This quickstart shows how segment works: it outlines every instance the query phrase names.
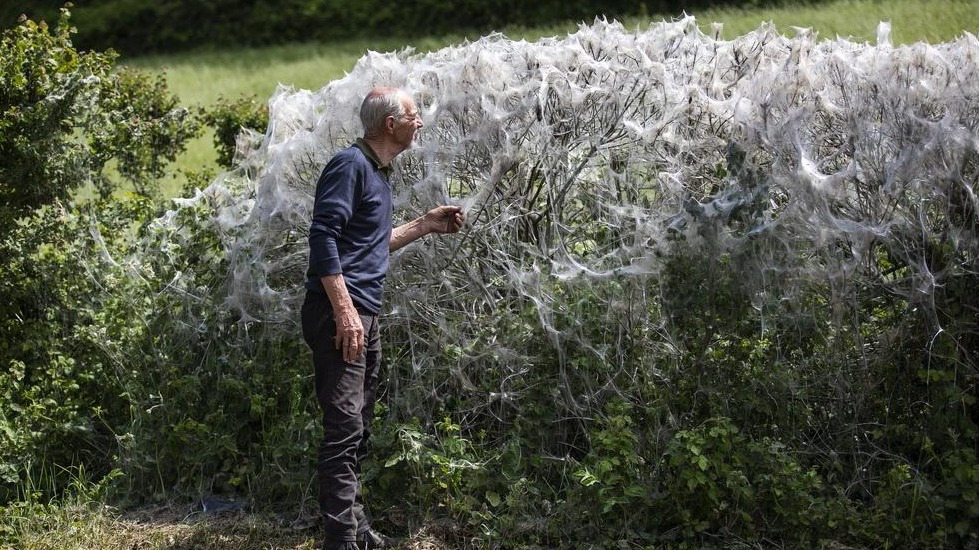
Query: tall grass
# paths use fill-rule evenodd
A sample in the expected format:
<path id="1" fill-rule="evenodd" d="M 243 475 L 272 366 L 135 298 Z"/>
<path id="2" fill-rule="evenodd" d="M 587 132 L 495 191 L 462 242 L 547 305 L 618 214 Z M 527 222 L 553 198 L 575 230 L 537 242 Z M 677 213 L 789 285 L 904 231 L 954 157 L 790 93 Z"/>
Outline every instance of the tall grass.
<path id="1" fill-rule="evenodd" d="M 342 76 L 368 51 L 399 51 L 409 46 L 422 53 L 467 40 L 476 40 L 478 36 L 461 34 L 412 40 L 410 44 L 389 38 L 363 39 L 332 43 L 292 44 L 265 48 L 198 52 L 124 60 L 126 64 L 164 73 L 170 88 L 188 108 L 211 106 L 221 98 L 232 99 L 245 96 L 263 100 L 269 97 L 280 83 L 300 89 L 317 89 Z M 714 22 L 723 24 L 721 38 L 730 39 L 754 30 L 764 22 L 772 22 L 781 33 L 792 36 L 797 28 L 811 28 L 821 39 L 841 37 L 861 42 L 875 42 L 878 22 L 889 21 L 892 27 L 891 40 L 895 45 L 923 41 L 934 43 L 955 39 L 965 32 L 979 34 L 979 0 L 839 0 L 832 2 L 761 9 L 709 9 L 692 13 L 706 33 Z M 187 171 L 218 170 L 212 135 L 205 135 L 192 142 L 177 164 L 178 173 L 165 183 L 164 196 L 172 196 L 186 180 L 182 173 Z M 541 28 L 510 27 L 500 30 L 504 35 L 516 39 L 536 40 L 542 37 L 564 35 L 577 29 L 577 21 Z M 645 28 L 648 24 L 684 15 L 677 13 L 625 19 L 623 23 L 626 28 Z"/>

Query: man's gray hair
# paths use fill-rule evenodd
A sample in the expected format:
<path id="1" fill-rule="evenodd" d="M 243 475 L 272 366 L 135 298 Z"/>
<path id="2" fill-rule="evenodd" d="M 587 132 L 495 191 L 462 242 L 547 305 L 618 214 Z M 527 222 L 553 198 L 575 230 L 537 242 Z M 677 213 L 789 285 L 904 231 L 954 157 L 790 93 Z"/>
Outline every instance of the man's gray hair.
<path id="1" fill-rule="evenodd" d="M 385 121 L 388 116 L 400 117 L 405 115 L 404 101 L 411 98 L 406 92 L 397 88 L 376 88 L 367 95 L 362 103 L 360 110 L 360 116 L 365 136 L 370 137 L 376 135 L 383 129 Z"/>

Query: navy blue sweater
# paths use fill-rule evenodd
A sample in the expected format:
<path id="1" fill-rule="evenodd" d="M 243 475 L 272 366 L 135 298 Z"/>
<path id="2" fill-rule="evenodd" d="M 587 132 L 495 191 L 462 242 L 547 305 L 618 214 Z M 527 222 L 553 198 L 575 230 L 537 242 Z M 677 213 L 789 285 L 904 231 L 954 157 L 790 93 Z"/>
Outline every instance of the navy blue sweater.
<path id="1" fill-rule="evenodd" d="M 355 305 L 374 314 L 380 313 L 384 280 L 388 269 L 390 241 L 392 226 L 392 191 L 388 176 L 388 169 L 380 167 L 376 155 L 361 138 L 356 143 L 340 151 L 327 163 L 318 180 L 315 193 L 309 237 L 310 250 L 306 284 L 307 289 L 325 294 L 320 278 L 326 275 L 342 274 L 349 294 Z"/>

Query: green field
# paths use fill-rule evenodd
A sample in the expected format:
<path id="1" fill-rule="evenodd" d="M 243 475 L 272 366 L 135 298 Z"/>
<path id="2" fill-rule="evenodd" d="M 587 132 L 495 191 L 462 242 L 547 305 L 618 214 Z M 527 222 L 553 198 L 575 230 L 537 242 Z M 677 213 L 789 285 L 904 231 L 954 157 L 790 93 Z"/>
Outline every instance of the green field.
<path id="1" fill-rule="evenodd" d="M 123 60 L 124 64 L 164 73 L 171 89 L 187 107 L 212 105 L 221 98 L 234 99 L 244 96 L 263 100 L 269 97 L 280 83 L 300 89 L 315 90 L 344 75 L 368 50 L 383 52 L 400 51 L 409 46 L 420 52 L 433 51 L 445 46 L 480 37 L 459 35 L 419 39 L 408 44 L 387 39 L 289 45 L 229 51 L 209 51 Z M 933 43 L 948 41 L 962 36 L 964 32 L 979 33 L 979 0 L 844 0 L 807 6 L 760 9 L 714 9 L 692 14 L 704 32 L 709 32 L 714 22 L 723 24 L 721 38 L 730 39 L 752 31 L 765 22 L 772 22 L 780 32 L 788 36 L 795 34 L 797 28 L 811 28 L 822 39 L 846 38 L 860 42 L 875 42 L 878 23 L 886 20 L 892 25 L 891 40 L 893 44 L 907 44 L 922 41 Z M 189 149 L 178 162 L 177 169 L 195 171 L 205 168 L 217 170 L 211 136 L 207 135 L 191 142 Z M 546 36 L 559 36 L 575 31 L 577 22 L 545 28 L 501 28 L 502 33 L 510 38 L 533 40 Z M 681 15 L 672 14 L 630 19 L 622 22 L 626 28 L 645 28 L 650 24 Z M 181 187 L 183 177 L 176 176 L 171 189 L 164 189 L 164 196 L 170 196 Z"/>

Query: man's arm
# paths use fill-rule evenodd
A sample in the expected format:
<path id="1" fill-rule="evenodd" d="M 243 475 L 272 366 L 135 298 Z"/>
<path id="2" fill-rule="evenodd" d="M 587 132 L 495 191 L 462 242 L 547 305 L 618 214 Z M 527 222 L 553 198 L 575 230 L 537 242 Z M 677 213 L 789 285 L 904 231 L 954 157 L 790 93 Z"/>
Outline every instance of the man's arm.
<path id="1" fill-rule="evenodd" d="M 434 208 L 422 216 L 397 227 L 392 230 L 390 241 L 389 250 L 393 252 L 430 233 L 454 233 L 459 231 L 464 222 L 464 215 L 460 207 L 447 205 Z"/>
<path id="2" fill-rule="evenodd" d="M 362 179 L 362 163 L 358 163 L 350 148 L 335 155 L 323 170 L 317 183 L 313 209 L 313 218 L 310 229 L 310 266 L 315 273 L 321 273 L 320 282 L 330 301 L 336 324 L 335 346 L 347 362 L 353 362 L 360 356 L 364 346 L 364 332 L 360 318 L 346 287 L 341 271 L 340 257 L 336 242 L 342 229 L 351 217 L 359 183 Z"/>

